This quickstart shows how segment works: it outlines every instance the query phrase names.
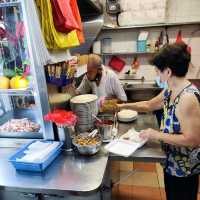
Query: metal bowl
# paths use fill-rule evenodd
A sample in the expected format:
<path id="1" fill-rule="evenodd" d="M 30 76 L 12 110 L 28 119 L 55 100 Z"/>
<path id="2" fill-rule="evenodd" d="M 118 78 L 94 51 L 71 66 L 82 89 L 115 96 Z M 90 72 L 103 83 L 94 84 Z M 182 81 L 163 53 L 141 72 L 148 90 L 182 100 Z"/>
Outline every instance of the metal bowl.
<path id="1" fill-rule="evenodd" d="M 81 145 L 76 142 L 76 136 L 72 141 L 73 145 L 76 146 L 77 149 L 80 154 L 85 155 L 93 155 L 97 153 L 100 149 L 101 148 L 102 140 L 101 136 L 98 133 L 98 137 L 100 138 L 99 142 L 95 143 L 97 144 L 89 145 Z M 85 137 L 89 134 L 87 133 L 81 133 L 83 134 L 79 134 L 79 136 Z"/>

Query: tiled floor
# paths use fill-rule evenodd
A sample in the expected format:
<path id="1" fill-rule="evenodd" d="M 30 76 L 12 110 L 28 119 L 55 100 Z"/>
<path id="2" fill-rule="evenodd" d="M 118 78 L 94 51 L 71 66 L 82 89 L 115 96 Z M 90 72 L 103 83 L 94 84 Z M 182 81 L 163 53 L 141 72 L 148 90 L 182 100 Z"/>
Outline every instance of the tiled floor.
<path id="1" fill-rule="evenodd" d="M 116 200 L 166 200 L 165 198 L 165 194 L 164 189 L 161 189 L 153 187 L 135 186 L 120 185 L 117 191 L 113 191 L 113 199 Z"/>
<path id="2" fill-rule="evenodd" d="M 143 162 L 138 163 L 128 162 L 118 162 L 114 161 L 112 165 L 112 172 L 113 182 L 114 182 L 118 183 L 119 177 L 120 179 L 120 183 L 115 185 L 113 188 L 112 195 L 112 200 L 166 200 L 165 195 L 162 168 L 159 163 L 141 163 Z M 197 200 L 200 200 L 200 192 L 199 195 L 199 199 Z"/>

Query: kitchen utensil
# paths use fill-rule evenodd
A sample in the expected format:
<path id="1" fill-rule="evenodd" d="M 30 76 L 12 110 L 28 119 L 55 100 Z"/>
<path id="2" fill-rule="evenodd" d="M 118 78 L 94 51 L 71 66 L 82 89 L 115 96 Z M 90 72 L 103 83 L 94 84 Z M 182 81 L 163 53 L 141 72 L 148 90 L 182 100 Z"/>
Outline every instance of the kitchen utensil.
<path id="1" fill-rule="evenodd" d="M 92 115 L 95 119 L 101 123 L 102 123 L 102 120 L 93 114 Z"/>
<path id="2" fill-rule="evenodd" d="M 101 134 L 103 138 L 103 142 L 108 142 L 112 139 L 112 135 L 113 121 L 111 120 L 102 120 L 103 123 L 96 122 L 96 125 L 98 129 L 100 134 Z"/>
<path id="3" fill-rule="evenodd" d="M 98 130 L 96 129 L 94 130 L 90 133 L 87 135 L 90 137 L 95 137 L 98 132 Z"/>
<path id="4" fill-rule="evenodd" d="M 117 113 L 115 113 L 114 118 L 114 123 L 112 129 L 112 133 L 113 139 L 117 136 L 118 130 L 117 116 Z"/>
<path id="5" fill-rule="evenodd" d="M 58 129 L 58 135 L 59 141 L 63 142 L 64 146 L 63 148 L 68 151 L 71 151 L 72 149 L 72 141 L 70 131 L 71 130 L 67 127 L 60 127 L 56 128 Z"/>

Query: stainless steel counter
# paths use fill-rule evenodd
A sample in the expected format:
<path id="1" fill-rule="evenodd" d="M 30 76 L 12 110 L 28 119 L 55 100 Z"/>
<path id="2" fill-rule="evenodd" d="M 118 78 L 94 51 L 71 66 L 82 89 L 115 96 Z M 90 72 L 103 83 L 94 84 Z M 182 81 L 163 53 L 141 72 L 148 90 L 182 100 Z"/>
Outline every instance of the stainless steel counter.
<path id="1" fill-rule="evenodd" d="M 112 159 L 116 160 L 131 160 L 147 162 L 158 162 L 162 161 L 165 157 L 163 152 L 161 152 L 159 144 L 153 143 L 148 143 L 137 151 L 130 157 L 125 159 L 119 156 L 111 154 L 109 155 L 102 149 L 99 153 L 94 156 L 89 157 L 81 156 L 75 153 L 64 153 L 57 158 L 47 170 L 43 173 L 35 173 L 19 171 L 16 171 L 12 165 L 8 162 L 8 158 L 17 150 L 14 148 L 0 148 L 0 189 L 8 189 L 16 191 L 32 192 L 38 193 L 57 194 L 68 193 L 72 192 L 84 194 L 92 193 L 98 190 L 102 184 L 104 175 L 108 164 L 108 155 L 112 161 Z M 125 133 L 129 128 L 134 127 L 138 130 L 150 127 L 153 128 L 158 128 L 155 117 L 153 115 L 145 114 L 141 114 L 135 122 L 129 123 L 119 123 L 119 134 Z"/>
<path id="2" fill-rule="evenodd" d="M 110 159 L 115 160 L 127 160 L 131 161 L 131 160 L 135 161 L 150 162 L 163 162 L 165 158 L 166 157 L 164 153 L 161 149 L 160 144 L 155 142 L 147 142 L 144 146 L 139 149 L 131 156 L 127 158 L 119 156 L 112 154 L 110 155 Z M 157 121 L 155 115 L 151 114 L 147 114 L 143 113 L 145 114 L 139 114 L 137 119 L 134 121 L 130 123 L 119 123 L 119 136 L 127 132 L 130 128 L 134 127 L 135 129 L 139 131 L 148 128 L 159 129 Z"/>
<path id="3" fill-rule="evenodd" d="M 91 157 L 86 157 L 64 153 L 56 159 L 48 169 L 43 173 L 34 173 L 22 171 L 16 171 L 14 167 L 8 161 L 8 157 L 16 151 L 16 149 L 8 148 L 1 148 L 0 151 L 0 188 L 4 189 L 8 188 L 12 188 L 13 190 L 22 189 L 27 192 L 48 193 L 75 192 L 82 192 L 86 193 L 95 191 L 101 186 L 103 178 L 107 164 L 108 158 L 106 155 L 98 155 Z"/>

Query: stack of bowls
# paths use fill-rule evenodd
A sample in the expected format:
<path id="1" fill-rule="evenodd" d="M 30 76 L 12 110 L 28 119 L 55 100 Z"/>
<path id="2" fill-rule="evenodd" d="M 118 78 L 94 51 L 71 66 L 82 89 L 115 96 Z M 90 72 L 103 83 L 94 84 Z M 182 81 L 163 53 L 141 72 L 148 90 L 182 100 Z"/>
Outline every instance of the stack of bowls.
<path id="1" fill-rule="evenodd" d="M 71 108 L 74 113 L 78 116 L 78 121 L 75 127 L 76 132 L 81 133 L 86 132 L 93 129 L 94 128 L 95 118 L 91 115 L 95 115 L 95 117 L 98 113 L 98 108 L 97 101 L 98 97 L 95 95 L 91 94 L 87 94 L 85 95 L 81 95 L 73 97 L 70 101 Z"/>

